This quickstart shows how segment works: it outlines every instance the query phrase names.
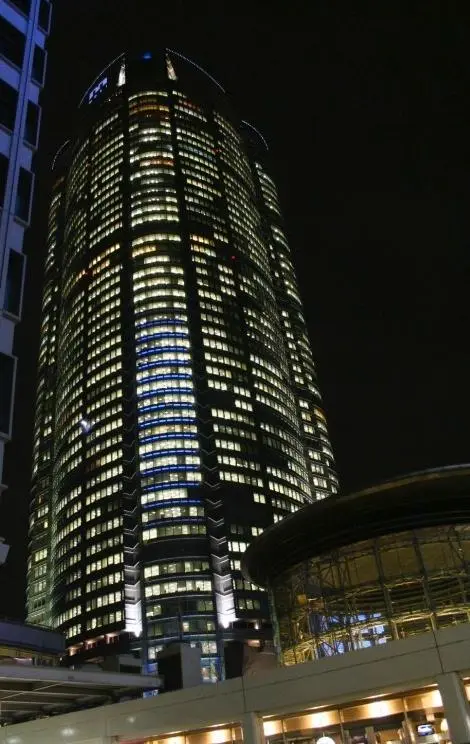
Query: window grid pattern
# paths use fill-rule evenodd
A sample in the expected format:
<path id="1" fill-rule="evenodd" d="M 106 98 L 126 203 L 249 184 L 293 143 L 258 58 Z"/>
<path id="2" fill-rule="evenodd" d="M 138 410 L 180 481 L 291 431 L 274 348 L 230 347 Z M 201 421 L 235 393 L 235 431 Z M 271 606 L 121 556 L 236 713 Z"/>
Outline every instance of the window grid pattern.
<path id="1" fill-rule="evenodd" d="M 213 628 L 209 638 L 215 639 L 213 614 L 204 622 L 190 617 L 197 613 L 201 595 L 212 605 L 212 578 L 207 570 L 204 578 L 175 575 L 170 582 L 165 574 L 165 565 L 151 559 L 166 549 L 170 554 L 177 539 L 179 552 L 197 554 L 202 543 L 204 552 L 194 565 L 201 564 L 207 552 L 205 507 L 200 488 L 202 481 L 188 311 L 188 293 L 182 258 L 183 246 L 178 225 L 180 221 L 170 107 L 166 93 L 143 92 L 131 96 L 129 104 L 131 208 L 132 240 L 132 291 L 134 310 L 139 475 L 141 499 L 142 541 L 149 559 L 144 570 L 144 619 L 149 632 L 147 656 L 154 659 L 158 643 L 178 638 L 182 633 L 208 651 L 207 628 Z M 158 623 L 154 624 L 155 598 L 158 598 Z M 180 573 L 180 563 L 173 563 L 174 574 Z"/>
<path id="2" fill-rule="evenodd" d="M 271 267 L 278 305 L 281 309 L 282 331 L 287 352 L 290 375 L 295 393 L 295 398 L 304 446 L 304 453 L 308 466 L 309 488 L 312 500 L 321 499 L 337 491 L 338 483 L 334 467 L 333 455 L 320 393 L 317 383 L 316 372 L 302 308 L 297 281 L 289 247 L 284 229 L 276 186 L 264 166 L 259 162 L 255 162 L 253 168 L 266 227 L 270 240 L 270 251 Z"/>
<path id="3" fill-rule="evenodd" d="M 2 318 L 0 326 L 0 346 L 9 375 L 1 387 L 2 408 L 5 412 L 2 422 L 2 435 L 0 439 L 0 482 L 3 482 L 2 474 L 5 443 L 11 434 L 11 415 L 14 409 L 15 369 L 13 354 L 14 329 L 21 316 L 24 281 L 24 264 L 23 247 L 24 233 L 29 223 L 34 192 L 34 156 L 38 141 L 40 121 L 40 107 L 38 101 L 43 81 L 41 76 L 38 80 L 36 62 L 41 61 L 44 73 L 45 51 L 48 29 L 47 17 L 50 11 L 50 3 L 46 0 L 30 0 L 30 2 L 2 3 L 0 18 L 2 42 L 2 62 L 0 70 L 0 86 L 2 102 L 0 116 L 2 143 L 0 158 L 0 314 Z M 42 579 L 36 586 L 35 612 L 38 618 L 43 618 L 44 602 Z M 38 535 L 39 521 L 34 535 Z M 46 353 L 44 345 L 42 350 L 43 358 Z"/>
<path id="4" fill-rule="evenodd" d="M 42 305 L 42 315 L 37 382 L 36 411 L 33 439 L 33 481 L 29 523 L 30 551 L 28 561 L 28 616 L 31 622 L 43 625 L 50 624 L 50 554 L 49 545 L 51 525 L 51 506 L 49 500 L 52 477 L 53 433 L 53 397 L 54 393 L 53 384 L 56 366 L 56 349 L 57 317 L 59 302 L 57 283 L 57 243 L 62 216 L 63 202 L 62 181 L 54 188 L 49 212 L 47 238 L 47 248 Z"/>
<path id="5" fill-rule="evenodd" d="M 315 373 L 304 325 L 299 319 L 292 335 L 285 321 L 301 317 L 301 307 L 274 187 L 251 162 L 241 134 L 227 116 L 181 91 L 178 79 L 138 88 L 124 62 L 119 61 L 119 81 L 111 91 L 103 81 L 90 99 L 97 116 L 67 153 L 51 206 L 34 448 L 35 477 L 31 535 L 42 535 L 30 557 L 28 600 L 31 619 L 36 597 L 46 605 L 34 615 L 63 630 L 71 650 L 83 649 L 100 635 L 128 630 L 152 665 L 163 643 L 181 638 L 201 647 L 205 680 L 219 676 L 220 647 L 231 624 L 241 621 L 252 639 L 269 617 L 266 593 L 241 577 L 240 555 L 265 528 L 311 499 L 313 478 L 318 479 L 318 492 L 332 492 L 323 483 L 326 455 L 317 443 L 329 444 L 326 431 L 321 431 L 321 404 L 311 388 L 295 379 L 297 356 L 304 380 Z M 43 576 L 44 566 L 53 568 L 49 582 Z M 313 435 L 305 428 L 315 414 Z"/>

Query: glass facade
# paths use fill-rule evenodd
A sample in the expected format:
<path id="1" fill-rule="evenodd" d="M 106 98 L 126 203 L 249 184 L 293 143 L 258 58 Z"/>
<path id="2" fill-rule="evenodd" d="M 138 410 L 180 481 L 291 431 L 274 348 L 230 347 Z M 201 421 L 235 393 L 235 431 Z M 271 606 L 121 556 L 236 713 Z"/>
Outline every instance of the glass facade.
<path id="1" fill-rule="evenodd" d="M 283 664 L 292 664 L 368 647 L 470 621 L 470 573 L 468 568 L 470 557 L 470 525 L 443 525 L 399 532 L 354 543 L 313 557 L 289 569 L 272 582 L 271 589 L 277 620 L 278 639 Z"/>
<path id="2" fill-rule="evenodd" d="M 34 449 L 28 599 L 28 619 L 62 629 L 72 653 L 103 639 L 109 643 L 121 632 L 130 634 L 150 665 L 165 642 L 182 639 L 201 647 L 204 680 L 220 678 L 224 644 L 238 637 L 260 644 L 270 636 L 267 594 L 241 576 L 240 558 L 250 541 L 267 527 L 305 504 L 336 492 L 337 482 L 301 304 L 274 183 L 268 173 L 264 146 L 255 158 L 244 127 L 233 114 L 220 86 L 197 66 L 174 53 L 119 58 L 100 75 L 82 99 L 78 134 L 57 157 L 55 185 L 51 201 L 44 291 Z"/>

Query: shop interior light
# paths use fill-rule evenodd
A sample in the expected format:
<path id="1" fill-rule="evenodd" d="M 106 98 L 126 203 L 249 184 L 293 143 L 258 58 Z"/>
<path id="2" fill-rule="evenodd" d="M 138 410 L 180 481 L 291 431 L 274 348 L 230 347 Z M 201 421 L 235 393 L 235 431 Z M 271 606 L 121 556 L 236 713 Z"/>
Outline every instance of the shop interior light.
<path id="1" fill-rule="evenodd" d="M 323 736 L 316 740 L 316 744 L 335 744 L 335 740 L 331 737 L 323 735 Z"/>

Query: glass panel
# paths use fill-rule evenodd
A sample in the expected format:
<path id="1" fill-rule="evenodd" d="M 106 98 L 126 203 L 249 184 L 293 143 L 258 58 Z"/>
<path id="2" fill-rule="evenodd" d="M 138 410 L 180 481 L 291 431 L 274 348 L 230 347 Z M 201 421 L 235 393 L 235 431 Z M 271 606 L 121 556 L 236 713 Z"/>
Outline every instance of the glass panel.
<path id="1" fill-rule="evenodd" d="M 44 76 L 45 60 L 45 53 L 43 49 L 36 45 L 35 48 L 33 59 L 32 74 L 32 78 L 41 84 L 43 83 Z"/>
<path id="2" fill-rule="evenodd" d="M 10 426 L 12 406 L 12 398 L 15 361 L 12 356 L 0 352 L 0 433 L 10 436 Z"/>
<path id="3" fill-rule="evenodd" d="M 18 93 L 15 89 L 2 80 L 0 82 L 0 123 L 8 128 L 8 129 L 13 130 L 15 122 Z"/>
<path id="4" fill-rule="evenodd" d="M 15 210 L 15 215 L 26 222 L 29 220 L 30 207 L 32 183 L 32 174 L 21 166 L 18 182 L 17 194 Z"/>
<path id="5" fill-rule="evenodd" d="M 20 310 L 23 276 L 24 256 L 16 251 L 11 250 L 9 254 L 5 302 L 5 310 L 19 317 Z"/>
<path id="6" fill-rule="evenodd" d="M 49 31 L 50 17 L 50 7 L 51 9 L 50 3 L 46 0 L 41 0 L 39 12 L 39 26 L 47 32 Z"/>
<path id="7" fill-rule="evenodd" d="M 413 545 L 396 545 L 381 551 L 381 558 L 384 576 L 385 580 L 414 576 L 418 573 L 420 568 L 418 563 L 418 559 Z"/>
<path id="8" fill-rule="evenodd" d="M 22 67 L 25 45 L 25 38 L 23 34 L 14 27 L 4 18 L 0 16 L 0 54 L 19 67 Z"/>
<path id="9" fill-rule="evenodd" d="M 26 15 L 28 15 L 30 11 L 31 5 L 31 0 L 10 0 L 18 9 Z"/>
<path id="10" fill-rule="evenodd" d="M 438 527 L 397 533 L 365 541 L 317 556 L 277 577 L 271 588 L 276 614 L 276 634 L 283 664 L 292 664 L 358 649 L 468 621 L 468 597 L 470 593 L 470 578 L 464 556 L 468 541 L 465 528 L 443 525 Z"/>
<path id="11" fill-rule="evenodd" d="M 30 101 L 28 103 L 26 120 L 25 127 L 24 137 L 26 141 L 35 146 L 37 143 L 39 119 L 39 107 L 35 104 Z"/>
<path id="12" fill-rule="evenodd" d="M 8 169 L 9 159 L 4 155 L 0 153 L 0 206 L 3 206 L 7 179 L 8 173 Z"/>

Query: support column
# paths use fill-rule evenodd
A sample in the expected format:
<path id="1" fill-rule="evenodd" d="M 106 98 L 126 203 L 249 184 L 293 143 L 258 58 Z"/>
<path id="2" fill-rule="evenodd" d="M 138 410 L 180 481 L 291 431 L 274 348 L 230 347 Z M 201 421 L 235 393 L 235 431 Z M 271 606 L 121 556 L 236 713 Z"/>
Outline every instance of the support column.
<path id="1" fill-rule="evenodd" d="M 470 706 L 466 696 L 465 689 L 462 680 L 458 674 L 452 672 L 437 676 L 436 680 L 438 685 L 442 700 L 444 709 L 444 713 L 448 724 L 450 737 L 453 744 L 470 744 Z"/>
<path id="2" fill-rule="evenodd" d="M 265 744 L 265 739 L 262 718 L 253 712 L 244 714 L 242 720 L 243 738 L 244 744 Z"/>
<path id="3" fill-rule="evenodd" d="M 401 728 L 403 733 L 403 741 L 407 744 L 414 744 L 415 738 L 414 732 L 407 718 L 405 718 L 402 722 Z"/>

